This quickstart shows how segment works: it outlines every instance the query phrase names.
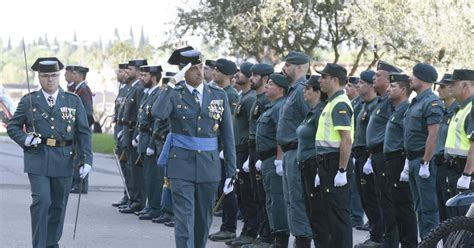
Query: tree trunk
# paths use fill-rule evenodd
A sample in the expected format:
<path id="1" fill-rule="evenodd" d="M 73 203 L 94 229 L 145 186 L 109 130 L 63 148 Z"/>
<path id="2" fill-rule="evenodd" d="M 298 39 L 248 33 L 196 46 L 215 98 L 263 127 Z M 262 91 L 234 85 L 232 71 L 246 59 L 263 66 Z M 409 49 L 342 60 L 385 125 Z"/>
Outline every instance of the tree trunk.
<path id="1" fill-rule="evenodd" d="M 365 51 L 367 47 L 368 43 L 366 40 L 363 40 L 361 47 L 358 53 L 355 61 L 349 74 L 349 76 L 353 76 L 356 71 L 358 67 L 363 54 Z"/>

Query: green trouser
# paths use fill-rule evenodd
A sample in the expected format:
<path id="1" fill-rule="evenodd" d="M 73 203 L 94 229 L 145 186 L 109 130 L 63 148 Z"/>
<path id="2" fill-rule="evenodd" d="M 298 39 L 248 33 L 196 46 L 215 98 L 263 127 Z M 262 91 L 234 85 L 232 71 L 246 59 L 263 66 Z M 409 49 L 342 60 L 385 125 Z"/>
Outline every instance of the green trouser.
<path id="1" fill-rule="evenodd" d="M 301 172 L 297 165 L 296 156 L 297 150 L 289 150 L 283 153 L 283 167 L 284 171 L 283 178 L 283 191 L 288 212 L 290 233 L 296 237 L 305 237 L 311 239 L 313 236 L 306 210 L 303 189 L 303 183 L 301 179 Z"/>
<path id="2" fill-rule="evenodd" d="M 160 216 L 161 212 L 161 196 L 163 187 L 164 179 L 163 166 L 157 166 L 156 161 L 156 155 L 148 156 L 144 153 L 142 153 L 142 157 L 144 162 L 143 172 L 145 181 L 145 185 L 148 203 L 148 204 L 151 209 L 150 215 Z"/>
<path id="3" fill-rule="evenodd" d="M 143 170 L 143 167 L 136 164 L 138 157 L 137 149 L 132 147 L 133 148 L 128 149 L 127 154 L 127 171 L 130 175 L 130 183 L 131 187 L 127 188 L 129 189 L 131 204 L 138 204 L 140 208 L 144 208 L 146 204 L 145 190 Z"/>
<path id="4" fill-rule="evenodd" d="M 275 165 L 274 164 L 275 156 L 273 156 L 264 160 L 261 165 L 261 172 L 263 176 L 263 184 L 266 196 L 266 207 L 269 223 L 272 233 L 289 233 L 288 220 L 283 191 L 282 177 L 277 174 L 276 173 Z"/>

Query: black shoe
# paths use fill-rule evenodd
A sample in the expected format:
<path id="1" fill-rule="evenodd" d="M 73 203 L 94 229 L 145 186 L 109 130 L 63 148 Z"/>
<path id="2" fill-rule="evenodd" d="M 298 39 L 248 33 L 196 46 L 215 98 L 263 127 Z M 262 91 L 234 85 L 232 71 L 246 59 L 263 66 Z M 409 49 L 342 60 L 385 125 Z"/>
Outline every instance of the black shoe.
<path id="1" fill-rule="evenodd" d="M 129 207 L 120 209 L 119 208 L 119 212 L 127 214 L 133 213 L 140 210 L 141 208 L 139 204 L 137 203 L 132 203 Z"/>
<path id="2" fill-rule="evenodd" d="M 159 216 L 154 214 L 153 214 L 150 212 L 143 214 L 138 216 L 138 219 L 141 220 L 151 220 Z"/>
<path id="3" fill-rule="evenodd" d="M 171 221 L 164 223 L 164 225 L 170 227 L 174 227 L 175 226 L 175 222 L 176 221 L 172 220 Z"/>
<path id="4" fill-rule="evenodd" d="M 112 202 L 112 206 L 116 207 L 120 207 L 118 206 L 123 205 L 127 203 L 128 201 L 128 199 L 125 195 L 120 201 L 113 203 Z"/>
<path id="5" fill-rule="evenodd" d="M 222 217 L 223 213 L 222 209 L 221 209 L 216 212 L 214 214 L 215 217 Z"/>
<path id="6" fill-rule="evenodd" d="M 223 242 L 235 239 L 236 235 L 235 232 L 225 231 L 227 230 L 222 230 L 215 233 L 209 235 L 208 238 L 212 241 L 219 242 Z"/>
<path id="7" fill-rule="evenodd" d="M 362 243 L 357 244 L 353 247 L 358 248 L 379 248 L 383 247 L 383 244 L 378 242 L 373 241 L 369 239 L 367 240 Z"/>
<path id="8" fill-rule="evenodd" d="M 255 237 L 247 236 L 248 235 L 241 234 L 241 235 L 233 240 L 225 242 L 226 245 L 235 246 L 241 246 L 245 245 L 250 244 L 255 241 L 256 238 Z"/>
<path id="9" fill-rule="evenodd" d="M 160 224 L 166 223 L 172 221 L 172 218 L 163 215 L 157 218 L 152 219 L 152 222 Z"/>
<path id="10" fill-rule="evenodd" d="M 365 231 L 370 231 L 370 226 L 368 222 L 362 225 L 354 227 L 358 230 Z"/>

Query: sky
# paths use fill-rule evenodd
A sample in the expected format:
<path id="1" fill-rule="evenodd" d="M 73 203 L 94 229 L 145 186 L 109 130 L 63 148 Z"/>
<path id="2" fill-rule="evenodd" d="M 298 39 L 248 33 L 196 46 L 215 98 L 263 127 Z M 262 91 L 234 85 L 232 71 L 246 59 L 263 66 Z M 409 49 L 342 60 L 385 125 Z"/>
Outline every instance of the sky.
<path id="1" fill-rule="evenodd" d="M 163 41 L 163 33 L 171 27 L 165 24 L 175 20 L 177 6 L 194 6 L 199 0 L 131 0 L 127 1 L 121 0 L 83 0 L 79 1 L 61 0 L 15 0 L 2 2 L 2 12 L 0 16 L 0 35 L 5 47 L 10 37 L 12 44 L 17 44 L 24 37 L 26 43 L 31 43 L 35 39 L 46 34 L 51 43 L 56 36 L 59 41 L 72 40 L 75 30 L 79 41 L 98 41 L 100 36 L 104 43 L 113 38 L 115 28 L 117 27 L 122 38 L 128 35 L 131 26 L 137 41 L 143 25 L 145 35 L 149 36 L 151 44 L 156 46 Z"/>

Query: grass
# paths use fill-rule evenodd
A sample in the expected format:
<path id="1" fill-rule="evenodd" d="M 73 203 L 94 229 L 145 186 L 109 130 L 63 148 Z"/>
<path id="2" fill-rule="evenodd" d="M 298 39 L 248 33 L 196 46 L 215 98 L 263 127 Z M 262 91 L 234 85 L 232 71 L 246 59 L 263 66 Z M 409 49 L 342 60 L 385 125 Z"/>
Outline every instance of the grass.
<path id="1" fill-rule="evenodd" d="M 110 134 L 104 134 L 94 133 L 92 139 L 92 146 L 93 152 L 99 153 L 112 154 L 113 154 L 113 150 L 115 146 L 115 142 L 113 136 Z"/>

